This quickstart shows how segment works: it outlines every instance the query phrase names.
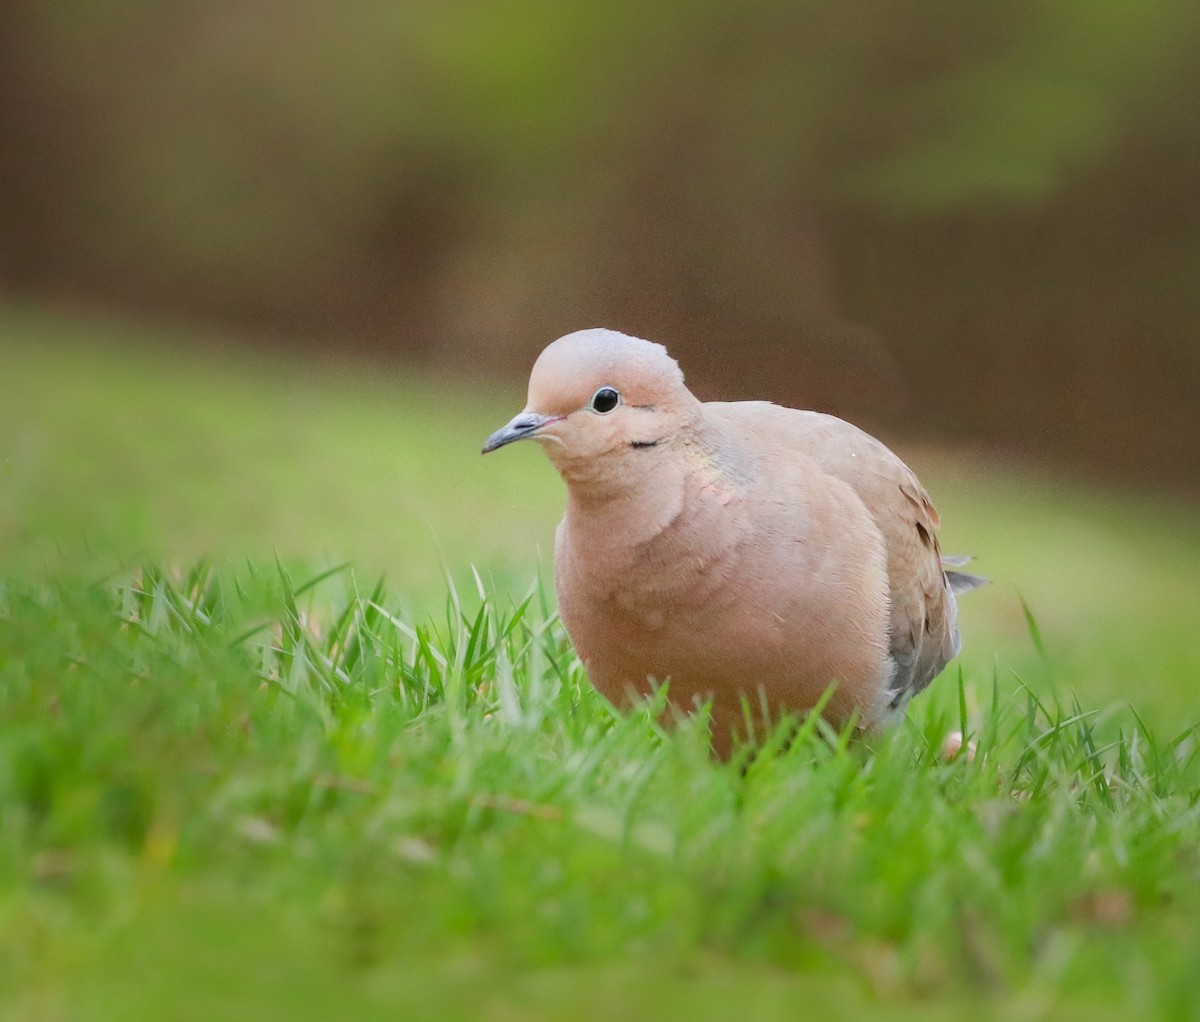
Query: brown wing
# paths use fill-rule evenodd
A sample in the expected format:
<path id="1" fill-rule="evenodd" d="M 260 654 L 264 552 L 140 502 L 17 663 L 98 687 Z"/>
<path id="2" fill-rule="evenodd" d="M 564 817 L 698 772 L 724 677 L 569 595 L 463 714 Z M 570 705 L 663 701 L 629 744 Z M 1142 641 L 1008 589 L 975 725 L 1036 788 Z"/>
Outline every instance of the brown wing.
<path id="1" fill-rule="evenodd" d="M 926 687 L 960 649 L 956 601 L 945 576 L 937 534 L 941 518 L 914 473 L 885 445 L 853 425 L 835 417 L 812 412 L 803 412 L 808 452 L 819 461 L 825 471 L 851 485 L 865 505 L 885 539 L 891 603 L 890 654 L 896 666 L 892 681 L 893 705 L 900 706 L 908 697 Z"/>

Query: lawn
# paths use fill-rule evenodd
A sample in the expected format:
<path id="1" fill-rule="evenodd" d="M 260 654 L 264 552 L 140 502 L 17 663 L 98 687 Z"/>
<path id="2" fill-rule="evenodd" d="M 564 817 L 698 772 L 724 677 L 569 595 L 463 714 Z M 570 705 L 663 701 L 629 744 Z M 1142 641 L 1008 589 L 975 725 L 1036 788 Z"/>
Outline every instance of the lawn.
<path id="1" fill-rule="evenodd" d="M 478 444 L 522 405 L 521 383 L 438 380 L 291 354 L 244 356 L 190 338 L 23 311 L 0 315 L 0 876 L 0 1012 L 11 1019 L 514 1018 L 780 1017 L 1047 1018 L 1194 1017 L 1199 999 L 1200 766 L 1189 725 L 1200 718 L 1200 516 L 1165 500 L 1070 483 L 970 453 L 904 449 L 942 509 L 946 548 L 973 555 L 995 584 L 963 601 L 967 650 L 894 734 L 864 745 L 808 723 L 794 740 L 722 765 L 708 760 L 701 720 L 662 733 L 652 705 L 618 716 L 590 690 L 555 619 L 545 583 L 562 490 L 538 450 L 519 447 L 480 459 Z M 964 719 L 978 750 L 947 762 L 940 744 Z"/>

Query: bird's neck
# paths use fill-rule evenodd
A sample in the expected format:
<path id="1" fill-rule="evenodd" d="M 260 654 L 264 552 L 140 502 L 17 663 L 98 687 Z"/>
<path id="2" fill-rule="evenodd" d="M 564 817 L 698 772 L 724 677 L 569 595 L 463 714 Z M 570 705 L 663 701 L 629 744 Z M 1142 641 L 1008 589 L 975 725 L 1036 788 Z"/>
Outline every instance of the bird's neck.
<path id="1" fill-rule="evenodd" d="M 656 447 L 626 451 L 606 465 L 592 464 L 576 473 L 560 468 L 568 487 L 567 528 L 590 544 L 602 546 L 612 537 L 626 549 L 647 545 L 670 533 L 673 543 L 687 543 L 686 531 L 676 527 L 682 518 L 705 519 L 735 499 L 749 485 L 741 452 L 722 431 L 699 419 Z M 707 529 L 719 528 L 716 522 L 708 521 Z"/>
<path id="2" fill-rule="evenodd" d="M 623 543 L 632 545 L 646 542 L 659 534 L 675 520 L 683 509 L 687 490 L 688 464 L 675 451 L 649 450 L 643 452 L 634 450 L 616 462 L 611 473 L 601 472 L 573 475 L 563 471 L 568 490 L 567 521 L 574 531 L 592 536 L 593 541 L 602 541 L 605 536 L 620 536 Z"/>

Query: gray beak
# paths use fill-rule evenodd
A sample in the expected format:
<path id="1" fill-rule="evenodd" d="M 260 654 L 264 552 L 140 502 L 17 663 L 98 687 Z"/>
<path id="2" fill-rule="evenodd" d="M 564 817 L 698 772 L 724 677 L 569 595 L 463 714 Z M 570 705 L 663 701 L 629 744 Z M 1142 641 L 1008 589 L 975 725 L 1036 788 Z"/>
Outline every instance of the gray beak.
<path id="1" fill-rule="evenodd" d="M 559 421 L 563 416 L 547 416 L 534 412 L 522 412 L 488 438 L 482 449 L 483 455 L 509 443 L 535 435 L 539 429 L 551 422 Z"/>

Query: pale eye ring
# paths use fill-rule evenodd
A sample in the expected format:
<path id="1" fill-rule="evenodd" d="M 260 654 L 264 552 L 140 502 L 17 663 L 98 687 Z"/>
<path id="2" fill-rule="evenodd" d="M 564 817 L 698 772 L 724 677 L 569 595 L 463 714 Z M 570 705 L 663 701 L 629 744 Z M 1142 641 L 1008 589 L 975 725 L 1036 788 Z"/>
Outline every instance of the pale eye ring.
<path id="1" fill-rule="evenodd" d="M 593 395 L 589 403 L 589 408 L 599 414 L 606 414 L 614 410 L 621 403 L 621 395 L 616 389 L 609 386 L 601 386 Z"/>

